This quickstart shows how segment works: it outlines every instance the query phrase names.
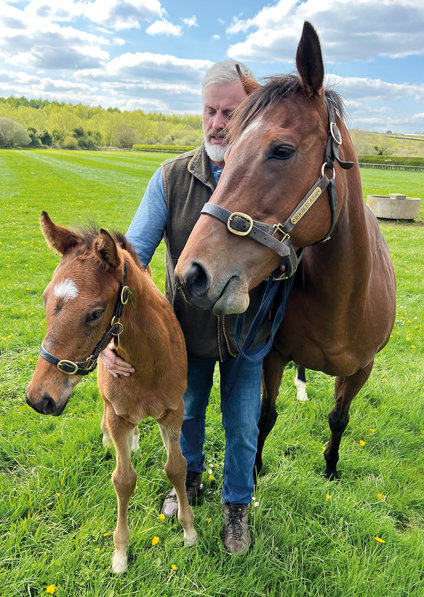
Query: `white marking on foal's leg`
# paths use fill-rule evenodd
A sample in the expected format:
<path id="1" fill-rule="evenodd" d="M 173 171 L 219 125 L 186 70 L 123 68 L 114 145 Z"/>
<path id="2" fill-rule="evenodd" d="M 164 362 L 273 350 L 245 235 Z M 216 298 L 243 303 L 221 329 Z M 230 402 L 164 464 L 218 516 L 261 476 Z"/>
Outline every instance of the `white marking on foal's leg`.
<path id="1" fill-rule="evenodd" d="M 131 446 L 131 450 L 134 452 L 138 451 L 139 449 L 139 442 L 140 436 L 139 432 L 138 427 L 135 427 L 133 431 Z"/>
<path id="2" fill-rule="evenodd" d="M 123 572 L 127 569 L 127 560 L 126 549 L 118 551 L 117 549 L 115 552 L 112 561 L 112 572 L 115 574 L 119 574 Z"/>
<path id="3" fill-rule="evenodd" d="M 297 399 L 302 402 L 308 401 L 308 398 L 306 390 L 306 382 L 302 382 L 304 381 L 297 379 L 297 373 L 294 379 L 294 383 L 297 389 Z"/>
<path id="4" fill-rule="evenodd" d="M 79 292 L 77 287 L 73 281 L 69 279 L 65 279 L 65 280 L 56 285 L 54 289 L 54 294 L 57 298 L 61 298 L 65 301 L 72 299 L 77 297 Z"/>

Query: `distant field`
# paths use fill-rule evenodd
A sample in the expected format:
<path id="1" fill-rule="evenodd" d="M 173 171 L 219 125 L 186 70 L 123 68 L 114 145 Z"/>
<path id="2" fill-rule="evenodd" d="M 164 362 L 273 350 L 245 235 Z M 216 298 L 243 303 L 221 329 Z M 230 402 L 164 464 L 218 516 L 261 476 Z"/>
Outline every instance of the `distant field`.
<path id="1" fill-rule="evenodd" d="M 221 542 L 222 520 L 220 494 L 222 480 L 224 437 L 220 421 L 219 390 L 216 382 L 208 411 L 206 458 L 210 472 L 204 474 L 204 495 L 194 509 L 200 543 L 190 551 L 183 548 L 179 524 L 158 519 L 160 503 L 170 487 L 162 470 L 165 460 L 158 430 L 152 421 L 141 423 L 141 449 L 133 458 L 139 477 L 130 505 L 130 559 L 128 572 L 117 579 L 111 575 L 112 536 L 116 520 L 116 498 L 110 479 L 114 466 L 114 451 L 102 449 L 100 426 L 102 408 L 94 374 L 79 383 L 62 418 L 41 417 L 25 405 L 25 389 L 31 377 L 45 331 L 42 293 L 60 259 L 47 247 L 37 222 L 43 208 L 60 225 L 70 225 L 94 218 L 104 227 L 126 230 L 138 206 L 151 175 L 167 155 L 127 152 L 16 151 L 4 150 L 0 152 L 0 261 L 1 265 L 0 418 L 0 596 L 41 596 L 53 584 L 59 597 L 195 596 L 218 597 L 423 597 L 424 588 L 424 226 L 384 223 L 380 225 L 391 251 L 398 282 L 398 312 L 391 342 L 377 358 L 371 379 L 352 404 L 350 422 L 341 445 L 340 483 L 326 483 L 321 476 L 324 469 L 323 449 L 329 438 L 327 414 L 332 408 L 333 379 L 316 372 L 308 372 L 309 403 L 296 401 L 292 365 L 285 374 L 278 399 L 279 418 L 264 451 L 264 466 L 250 514 L 254 546 L 246 558 L 239 560 L 227 556 Z M 364 196 L 398 191 L 424 200 L 424 173 L 362 170 Z M 159 247 L 152 265 L 155 282 L 164 290 L 164 246 Z M 152 546 L 154 535 L 161 540 Z"/>

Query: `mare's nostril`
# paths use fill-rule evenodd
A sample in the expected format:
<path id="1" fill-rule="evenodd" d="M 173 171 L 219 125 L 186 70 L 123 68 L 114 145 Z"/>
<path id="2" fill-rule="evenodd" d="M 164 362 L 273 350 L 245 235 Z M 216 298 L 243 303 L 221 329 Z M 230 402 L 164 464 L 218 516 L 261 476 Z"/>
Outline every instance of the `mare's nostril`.
<path id="1" fill-rule="evenodd" d="M 56 410 L 56 405 L 54 401 L 51 396 L 46 393 L 45 393 L 42 398 L 39 404 L 39 412 L 42 414 L 48 415 L 53 414 Z"/>
<path id="2" fill-rule="evenodd" d="M 210 280 L 208 275 L 204 268 L 198 263 L 194 263 L 190 268 L 186 274 L 184 282 L 188 292 L 195 296 L 201 297 L 207 293 L 210 287 Z"/>

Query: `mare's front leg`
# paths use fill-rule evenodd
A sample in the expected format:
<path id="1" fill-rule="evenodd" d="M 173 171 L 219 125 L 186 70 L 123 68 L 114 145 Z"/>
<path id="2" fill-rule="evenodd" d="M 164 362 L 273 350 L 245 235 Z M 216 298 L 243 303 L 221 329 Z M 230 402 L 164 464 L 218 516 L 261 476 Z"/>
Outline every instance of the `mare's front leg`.
<path id="1" fill-rule="evenodd" d="M 112 567 L 113 573 L 117 574 L 123 572 L 127 567 L 127 548 L 129 543 L 130 535 L 128 524 L 128 511 L 129 501 L 136 485 L 137 474 L 131 463 L 130 457 L 134 426 L 127 422 L 115 413 L 113 406 L 109 403 L 107 407 L 107 425 L 114 444 L 116 449 L 116 455 L 117 465 L 112 475 L 112 481 L 114 485 L 117 496 L 118 504 L 118 514 L 117 525 L 114 534 L 114 539 L 115 551 L 112 562 Z"/>
<path id="2" fill-rule="evenodd" d="M 324 453 L 326 465 L 325 477 L 329 480 L 333 480 L 339 477 L 336 468 L 339 458 L 339 449 L 342 436 L 349 422 L 349 409 L 352 401 L 368 379 L 373 368 L 374 360 L 365 367 L 357 371 L 354 375 L 347 377 L 336 377 L 334 397 L 335 399 L 335 405 L 333 409 L 329 414 L 329 424 L 331 433 L 329 443 Z"/>
<path id="3" fill-rule="evenodd" d="M 255 464 L 254 475 L 256 482 L 256 476 L 261 471 L 262 465 L 262 453 L 265 441 L 275 424 L 278 414 L 276 408 L 276 400 L 278 396 L 279 389 L 285 366 L 289 361 L 283 359 L 279 352 L 273 347 L 270 352 L 265 358 L 263 363 L 262 384 L 262 392 L 261 413 L 258 425 L 259 430 L 257 451 Z"/>
<path id="4" fill-rule="evenodd" d="M 184 414 L 184 406 L 182 398 L 179 407 L 175 410 L 168 411 L 166 415 L 157 421 L 159 426 L 162 438 L 167 454 L 167 461 L 165 465 L 165 473 L 175 489 L 178 501 L 178 519 L 184 531 L 184 541 L 186 546 L 192 546 L 196 544 L 197 540 L 197 533 L 194 527 L 194 516 L 188 502 L 185 483 L 187 469 L 186 460 L 182 454 L 180 444 L 180 438 L 181 430 Z"/>

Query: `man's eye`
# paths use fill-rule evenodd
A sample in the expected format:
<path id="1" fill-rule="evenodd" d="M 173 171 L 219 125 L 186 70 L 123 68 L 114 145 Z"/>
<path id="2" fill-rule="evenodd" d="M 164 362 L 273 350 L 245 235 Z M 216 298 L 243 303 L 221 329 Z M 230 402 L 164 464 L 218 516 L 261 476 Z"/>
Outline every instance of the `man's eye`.
<path id="1" fill-rule="evenodd" d="M 282 145 L 274 148 L 271 153 L 270 158 L 271 159 L 286 160 L 290 158 L 295 152 L 293 148 L 289 146 Z"/>
<path id="2" fill-rule="evenodd" d="M 103 310 L 97 310 L 87 316 L 86 321 L 87 323 L 91 323 L 96 321 L 100 319 L 102 316 L 104 312 Z"/>

